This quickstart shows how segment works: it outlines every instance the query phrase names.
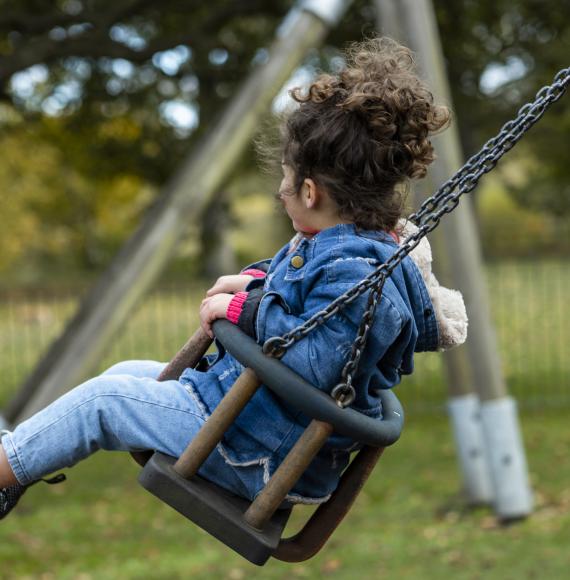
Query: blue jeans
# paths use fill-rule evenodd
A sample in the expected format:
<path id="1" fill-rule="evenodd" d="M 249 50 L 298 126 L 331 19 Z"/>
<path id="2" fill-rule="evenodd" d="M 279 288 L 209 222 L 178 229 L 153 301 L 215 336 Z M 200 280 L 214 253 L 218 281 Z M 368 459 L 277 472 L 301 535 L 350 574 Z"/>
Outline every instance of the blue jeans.
<path id="1" fill-rule="evenodd" d="M 13 432 L 4 432 L 2 443 L 9 463 L 20 484 L 27 485 L 53 472 L 73 465 L 100 449 L 125 451 L 156 450 L 175 457 L 180 455 L 205 421 L 204 412 L 186 386 L 175 380 L 160 382 L 156 380 L 165 364 L 151 361 L 126 361 L 115 365 L 101 375 L 83 383 L 16 427 Z M 232 466 L 226 463 L 216 449 L 199 470 L 201 475 L 235 493 L 247 497 L 248 491 Z"/>

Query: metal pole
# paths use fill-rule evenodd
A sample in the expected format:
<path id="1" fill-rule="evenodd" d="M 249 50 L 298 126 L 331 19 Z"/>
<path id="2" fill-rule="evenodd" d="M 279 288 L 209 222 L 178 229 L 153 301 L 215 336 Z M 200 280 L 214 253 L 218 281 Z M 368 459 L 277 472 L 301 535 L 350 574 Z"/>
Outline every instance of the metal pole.
<path id="1" fill-rule="evenodd" d="M 166 186 L 159 203 L 87 295 L 75 316 L 62 335 L 52 346 L 6 410 L 7 419 L 13 423 L 20 421 L 41 409 L 67 390 L 85 379 L 100 359 L 109 343 L 126 320 L 139 300 L 155 282 L 191 221 L 198 219 L 212 196 L 221 186 L 236 164 L 255 132 L 260 115 L 269 109 L 272 100 L 309 50 L 322 42 L 329 28 L 336 24 L 350 4 L 350 0 L 308 0 L 293 8 L 285 19 L 270 53 L 268 61 L 253 72 L 226 110 L 221 119 Z"/>
<path id="2" fill-rule="evenodd" d="M 452 426 L 459 466 L 462 477 L 465 497 L 472 506 L 491 503 L 494 498 L 494 494 L 480 417 L 480 402 L 476 392 L 475 382 L 466 346 L 462 346 L 442 353 L 449 394 L 448 409 Z M 395 38 L 419 52 L 421 40 L 414 39 L 412 27 L 406 24 L 406 15 L 402 3 L 381 0 L 377 0 L 378 30 Z M 445 231 L 448 220 L 454 219 L 454 215 L 446 217 L 439 228 L 431 234 L 430 239 L 435 257 L 434 269 L 440 281 L 449 286 L 455 286 L 449 248 L 456 245 L 448 243 L 454 232 Z M 459 167 L 461 159 L 460 145 L 455 134 L 448 141 L 435 139 L 438 156 L 436 163 L 439 167 L 438 178 L 440 184 Z M 421 184 L 422 192 L 416 191 L 416 202 L 420 202 L 427 192 L 435 191 L 437 183 L 433 176 L 437 168 L 433 165 L 431 170 Z M 446 79 L 437 77 L 438 70 L 434 71 L 430 68 L 430 88 L 438 88 L 444 83 L 443 91 L 447 91 Z M 424 59 L 423 66 L 425 72 L 432 63 Z M 445 92 L 446 97 L 444 101 L 450 104 L 449 95 Z"/>
<path id="3" fill-rule="evenodd" d="M 532 509 L 532 496 L 529 485 L 526 462 L 520 436 L 514 403 L 507 395 L 507 390 L 501 369 L 496 338 L 492 324 L 476 225 L 474 220 L 471 199 L 464 199 L 453 214 L 442 221 L 444 243 L 438 240 L 436 246 L 455 286 L 463 292 L 470 320 L 467 347 L 464 351 L 468 355 L 449 353 L 446 360 L 454 361 L 446 366 L 451 376 L 457 373 L 469 378 L 466 388 L 452 381 L 451 386 L 452 402 L 457 403 L 451 408 L 455 429 L 461 433 L 467 426 L 467 436 L 464 432 L 458 439 L 462 459 L 474 466 L 468 455 L 479 461 L 488 456 L 497 514 L 504 520 L 528 515 Z M 430 87 L 438 100 L 451 105 L 451 98 L 434 10 L 430 0 L 376 0 L 381 24 L 383 12 L 390 18 L 397 16 L 405 35 L 403 39 L 416 53 L 421 67 L 429 80 Z M 453 126 L 433 140 L 439 156 L 431 170 L 432 179 L 441 184 L 461 165 L 461 150 L 457 127 Z M 478 426 L 477 399 L 467 389 L 475 388 L 481 402 L 482 431 L 486 445 L 484 449 L 477 440 Z M 489 487 L 485 480 L 484 470 L 478 470 L 482 478 L 479 490 L 484 496 Z M 473 444 L 479 453 L 471 454 Z M 500 413 L 502 418 L 496 421 Z"/>

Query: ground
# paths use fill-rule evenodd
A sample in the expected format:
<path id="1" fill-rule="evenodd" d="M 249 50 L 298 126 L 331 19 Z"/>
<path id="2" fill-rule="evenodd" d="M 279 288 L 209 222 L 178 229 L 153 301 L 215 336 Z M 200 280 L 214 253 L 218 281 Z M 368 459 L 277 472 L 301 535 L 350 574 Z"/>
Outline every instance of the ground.
<path id="1" fill-rule="evenodd" d="M 121 579 L 226 578 L 232 580 L 247 578 L 374 578 L 425 579 L 449 577 L 456 579 L 497 579 L 566 578 L 568 569 L 567 541 L 570 536 L 570 462 L 566 461 L 570 440 L 567 413 L 556 411 L 523 414 L 522 422 L 536 504 L 535 513 L 528 519 L 505 527 L 498 523 L 491 508 L 468 508 L 462 496 L 448 421 L 441 415 L 409 416 L 402 440 L 385 453 L 355 507 L 322 552 L 309 562 L 292 565 L 270 560 L 263 569 L 249 564 L 136 485 L 138 467 L 126 454 L 102 452 L 70 471 L 68 483 L 51 487 L 37 485 L 29 491 L 13 514 L 0 524 L 0 579 L 5 580 L 32 578 L 49 579 Z M 307 515 L 302 508 L 294 519 L 293 528 Z"/>

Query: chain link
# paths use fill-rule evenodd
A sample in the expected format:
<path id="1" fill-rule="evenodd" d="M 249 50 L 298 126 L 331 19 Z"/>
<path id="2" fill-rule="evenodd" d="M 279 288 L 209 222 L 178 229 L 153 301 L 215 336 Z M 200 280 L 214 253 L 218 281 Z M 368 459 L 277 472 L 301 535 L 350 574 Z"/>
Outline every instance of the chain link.
<path id="1" fill-rule="evenodd" d="M 562 97 L 570 83 L 570 67 L 558 72 L 552 84 L 543 87 L 536 95 L 535 100 L 520 108 L 515 118 L 504 125 L 496 136 L 486 142 L 479 152 L 474 155 L 448 180 L 408 218 L 418 227 L 417 231 L 404 240 L 391 257 L 368 276 L 302 324 L 281 336 L 268 339 L 262 347 L 266 354 L 279 358 L 296 342 L 304 338 L 317 327 L 323 324 L 370 289 L 365 311 L 361 320 L 348 360 L 343 369 L 341 381 L 331 393 L 340 407 L 347 407 L 354 401 L 355 391 L 352 382 L 364 350 L 377 306 L 382 296 L 383 287 L 386 280 L 407 255 L 413 251 L 424 237 L 436 228 L 444 215 L 452 212 L 458 205 L 462 195 L 473 190 L 482 176 L 492 170 L 504 154 L 509 151 L 540 118 L 551 105 Z"/>

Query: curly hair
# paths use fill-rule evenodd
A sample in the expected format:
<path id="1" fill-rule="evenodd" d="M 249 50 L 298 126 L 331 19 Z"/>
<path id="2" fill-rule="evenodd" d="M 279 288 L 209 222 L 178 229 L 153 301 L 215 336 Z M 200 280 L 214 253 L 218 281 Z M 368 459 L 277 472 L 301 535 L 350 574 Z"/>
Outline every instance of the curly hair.
<path id="1" fill-rule="evenodd" d="M 353 222 L 361 229 L 390 230 L 394 228 L 403 210 L 402 194 L 398 186 L 409 179 L 425 177 L 428 165 L 436 158 L 429 137 L 449 124 L 450 112 L 446 107 L 434 104 L 433 96 L 417 75 L 411 51 L 390 38 L 376 38 L 352 45 L 347 51 L 346 67 L 336 75 L 322 74 L 306 89 L 296 88 L 289 93 L 300 105 L 287 117 L 282 130 L 282 161 L 293 168 L 296 177 L 295 192 L 299 191 L 304 179 L 310 177 L 331 196 L 338 206 L 340 217 Z"/>

